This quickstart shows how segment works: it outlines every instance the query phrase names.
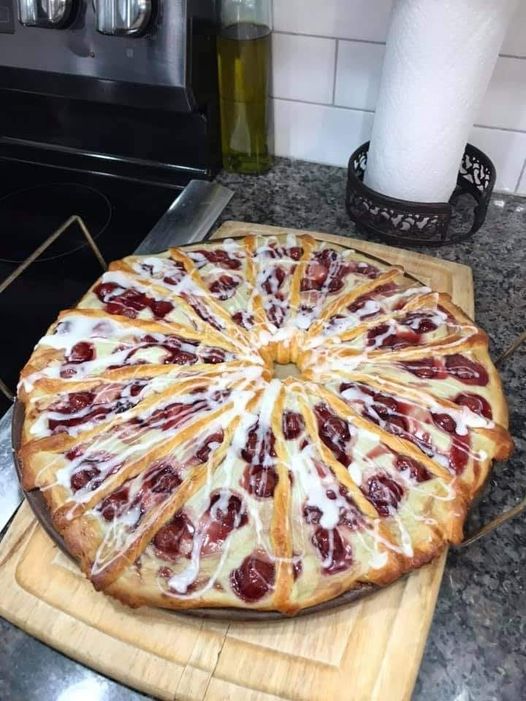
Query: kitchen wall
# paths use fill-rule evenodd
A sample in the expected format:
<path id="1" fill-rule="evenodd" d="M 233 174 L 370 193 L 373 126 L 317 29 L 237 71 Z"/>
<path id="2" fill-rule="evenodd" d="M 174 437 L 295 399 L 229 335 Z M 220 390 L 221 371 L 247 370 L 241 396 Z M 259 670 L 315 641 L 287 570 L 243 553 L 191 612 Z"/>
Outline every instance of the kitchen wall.
<path id="1" fill-rule="evenodd" d="M 392 0 L 273 0 L 273 96 L 276 154 L 344 167 L 352 151 L 369 138 L 374 114 Z M 519 0 L 519 8 L 506 37 L 492 78 L 469 140 L 484 151 L 493 159 L 498 171 L 497 190 L 526 194 L 526 0 Z"/>

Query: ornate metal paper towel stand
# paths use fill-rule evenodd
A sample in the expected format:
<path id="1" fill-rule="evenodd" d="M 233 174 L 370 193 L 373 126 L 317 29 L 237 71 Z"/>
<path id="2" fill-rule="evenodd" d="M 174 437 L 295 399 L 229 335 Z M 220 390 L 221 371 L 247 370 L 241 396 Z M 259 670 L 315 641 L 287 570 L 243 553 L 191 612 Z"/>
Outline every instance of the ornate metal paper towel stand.
<path id="1" fill-rule="evenodd" d="M 420 203 L 390 198 L 371 189 L 362 182 L 366 168 L 369 142 L 365 142 L 351 155 L 348 167 L 348 178 L 346 196 L 346 205 L 350 216 L 363 231 L 394 243 L 418 246 L 438 246 L 465 240 L 474 234 L 484 222 L 490 197 L 495 183 L 496 171 L 492 161 L 481 151 L 470 144 L 466 146 L 457 180 L 457 185 L 449 203 Z M 460 194 L 469 194 L 474 198 L 473 220 L 469 229 L 460 230 L 451 224 L 455 204 Z"/>

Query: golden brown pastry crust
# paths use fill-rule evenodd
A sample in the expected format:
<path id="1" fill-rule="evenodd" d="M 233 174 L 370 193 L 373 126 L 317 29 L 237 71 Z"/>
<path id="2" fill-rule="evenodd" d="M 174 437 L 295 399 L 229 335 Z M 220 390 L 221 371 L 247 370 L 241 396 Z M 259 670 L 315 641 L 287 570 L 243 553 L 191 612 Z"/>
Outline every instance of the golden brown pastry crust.
<path id="1" fill-rule="evenodd" d="M 59 533 L 93 585 L 131 606 L 151 605 L 169 608 L 238 607 L 293 613 L 363 586 L 383 586 L 436 557 L 448 543 L 459 542 L 468 507 L 487 479 L 493 459 L 505 459 L 513 448 L 507 427 L 507 409 L 499 377 L 488 355 L 486 334 L 444 294 L 431 292 L 397 267 L 307 235 L 250 236 L 116 261 L 73 310 L 62 311 L 21 372 L 19 396 L 26 409 L 19 460 L 25 489 L 41 489 Z M 272 364 L 296 363 L 302 375 L 282 381 L 272 379 Z"/>

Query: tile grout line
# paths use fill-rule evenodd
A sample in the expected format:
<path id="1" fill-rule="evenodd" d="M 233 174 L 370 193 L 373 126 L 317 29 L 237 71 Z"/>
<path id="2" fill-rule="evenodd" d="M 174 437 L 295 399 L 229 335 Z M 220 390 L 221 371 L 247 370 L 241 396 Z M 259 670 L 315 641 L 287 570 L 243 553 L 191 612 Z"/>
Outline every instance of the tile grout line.
<path id="1" fill-rule="evenodd" d="M 478 123 L 473 123 L 473 127 L 491 130 L 495 130 L 500 131 L 513 133 L 524 134 L 526 133 L 526 130 L 522 129 L 516 129 L 508 127 L 495 126 L 482 124 Z"/>
<path id="2" fill-rule="evenodd" d="M 284 97 L 272 94 L 270 97 L 275 100 L 280 100 L 286 102 L 290 102 L 346 110 L 358 112 L 362 112 L 368 114 L 374 114 L 376 110 L 372 109 L 359 107 L 355 107 L 339 104 L 334 101 L 333 103 L 313 101 L 314 100 L 304 100 L 297 98 Z M 526 134 L 526 130 L 519 129 L 515 129 L 507 127 L 493 126 L 476 123 L 472 126 L 477 128 L 494 131 L 499 131 L 517 134 Z"/>
<path id="3" fill-rule="evenodd" d="M 335 102 L 333 106 L 338 109 L 342 109 L 352 111 L 357 111 L 362 112 L 368 114 L 375 114 L 375 110 L 374 109 L 364 108 L 353 107 L 340 104 L 339 104 Z"/>
<path id="4" fill-rule="evenodd" d="M 302 104 L 318 106 L 332 108 L 341 109 L 349 111 L 358 112 L 368 113 L 369 114 L 374 113 L 374 110 L 362 108 L 349 107 L 336 104 L 326 103 L 306 100 L 302 100 L 297 98 L 287 98 L 274 95 L 269 96 L 275 100 L 286 102 L 298 103 Z"/>
<path id="5" fill-rule="evenodd" d="M 332 90 L 332 99 L 331 104 L 335 106 L 336 90 L 337 72 L 338 68 L 339 54 L 339 40 L 337 39 L 335 40 L 334 61 L 333 81 Z"/>
<path id="6" fill-rule="evenodd" d="M 315 38 L 331 40 L 345 41 L 378 45 L 385 45 L 385 41 L 370 40 L 364 39 L 352 39 L 340 36 L 334 36 L 319 34 L 310 34 L 299 32 L 280 30 L 276 29 L 274 33 L 281 34 L 291 36 L 302 36 L 311 38 Z"/>
<path id="7" fill-rule="evenodd" d="M 513 54 L 499 53 L 499 57 L 512 59 L 521 60 L 526 60 L 526 55 L 517 55 Z"/>
<path id="8" fill-rule="evenodd" d="M 522 178 L 522 177 L 526 170 L 526 157 L 523 164 L 523 165 L 519 174 L 517 182 L 514 191 L 515 194 L 519 194 L 518 191 Z"/>
<path id="9" fill-rule="evenodd" d="M 340 104 L 334 101 L 332 103 L 326 102 L 321 102 L 310 100 L 304 100 L 297 98 L 284 97 L 272 94 L 270 95 L 271 99 L 295 103 L 325 107 L 351 111 L 356 112 L 362 112 L 366 114 L 374 114 L 376 110 L 372 109 L 359 107 L 355 107 Z M 476 123 L 472 127 L 492 131 L 498 131 L 515 134 L 526 134 L 526 130 L 480 124 Z"/>
<path id="10" fill-rule="evenodd" d="M 341 36 L 334 36 L 326 34 L 319 34 L 300 32 L 296 32 L 288 30 L 273 29 L 274 33 L 290 36 L 300 36 L 308 38 L 315 38 L 348 42 L 351 43 L 356 43 L 376 45 L 385 46 L 386 41 Z M 526 60 L 526 55 L 500 53 L 497 55 L 501 58 L 505 58 L 519 60 Z"/>

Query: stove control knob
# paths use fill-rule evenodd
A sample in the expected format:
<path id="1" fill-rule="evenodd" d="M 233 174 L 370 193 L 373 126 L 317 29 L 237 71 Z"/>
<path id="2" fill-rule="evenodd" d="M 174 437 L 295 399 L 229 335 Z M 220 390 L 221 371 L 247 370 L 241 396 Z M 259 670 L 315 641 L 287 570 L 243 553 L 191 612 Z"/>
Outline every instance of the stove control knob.
<path id="1" fill-rule="evenodd" d="M 145 32 L 151 19 L 152 13 L 152 0 L 96 0 L 97 31 L 103 34 L 118 36 L 139 36 Z"/>
<path id="2" fill-rule="evenodd" d="M 18 0 L 19 18 L 21 24 L 28 26 L 52 28 L 62 28 L 73 18 L 74 0 Z"/>

